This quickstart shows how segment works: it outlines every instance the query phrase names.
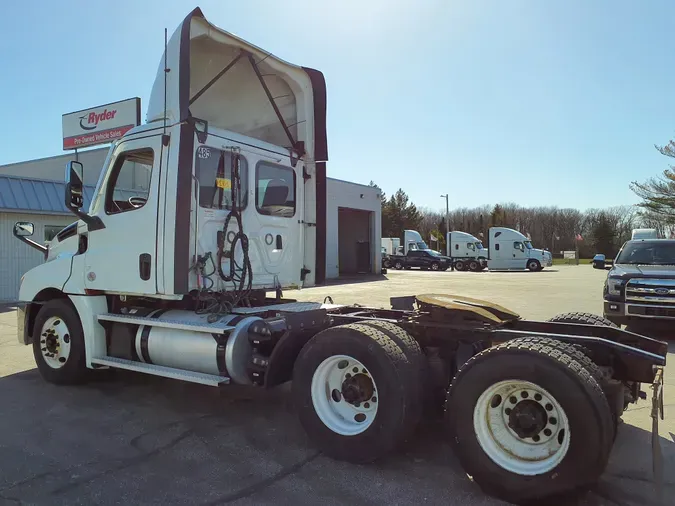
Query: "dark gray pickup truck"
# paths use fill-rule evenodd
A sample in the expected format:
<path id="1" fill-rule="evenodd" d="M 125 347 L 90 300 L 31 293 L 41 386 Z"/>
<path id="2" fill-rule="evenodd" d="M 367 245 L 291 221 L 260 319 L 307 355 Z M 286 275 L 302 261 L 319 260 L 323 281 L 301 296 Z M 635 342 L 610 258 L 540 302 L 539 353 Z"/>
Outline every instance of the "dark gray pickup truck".
<path id="1" fill-rule="evenodd" d="M 628 240 L 622 247 L 608 273 L 603 292 L 605 318 L 619 325 L 631 325 L 662 322 L 673 324 L 675 329 L 675 240 L 655 239 L 651 240 Z"/>

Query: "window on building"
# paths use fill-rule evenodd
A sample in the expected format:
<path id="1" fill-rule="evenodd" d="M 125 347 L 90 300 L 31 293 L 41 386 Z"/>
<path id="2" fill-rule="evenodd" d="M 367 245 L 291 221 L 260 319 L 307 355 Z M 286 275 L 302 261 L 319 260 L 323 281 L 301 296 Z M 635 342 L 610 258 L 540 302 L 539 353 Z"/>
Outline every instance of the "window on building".
<path id="1" fill-rule="evenodd" d="M 195 158 L 195 170 L 199 185 L 199 205 L 203 208 L 230 209 L 232 204 L 232 186 L 233 160 L 232 152 L 201 145 L 197 150 Z M 238 209 L 243 209 L 247 206 L 248 192 L 248 167 L 246 159 L 240 155 L 239 160 L 240 188 L 238 199 L 240 203 Z"/>
<path id="2" fill-rule="evenodd" d="M 145 205 L 149 196 L 149 190 L 154 159 L 154 151 L 149 148 L 140 149 L 121 153 L 116 159 L 107 188 L 106 195 L 105 210 L 107 214 L 113 214 L 140 209 Z"/>
<path id="3" fill-rule="evenodd" d="M 260 214 L 284 217 L 290 218 L 294 216 L 296 204 L 295 194 L 296 176 L 294 170 L 284 167 L 274 165 L 263 162 L 257 165 L 256 170 L 256 208 Z"/>
<path id="4" fill-rule="evenodd" d="M 56 236 L 64 227 L 60 225 L 44 225 L 44 242 L 51 242 Z"/>

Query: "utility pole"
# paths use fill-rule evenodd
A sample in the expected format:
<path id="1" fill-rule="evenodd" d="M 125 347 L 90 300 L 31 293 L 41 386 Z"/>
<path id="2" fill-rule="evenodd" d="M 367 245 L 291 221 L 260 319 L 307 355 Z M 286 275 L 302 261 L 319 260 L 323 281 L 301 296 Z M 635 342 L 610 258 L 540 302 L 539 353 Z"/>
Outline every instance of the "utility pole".
<path id="1" fill-rule="evenodd" d="M 444 194 L 446 195 L 441 195 L 441 198 L 445 198 L 446 204 L 446 212 L 445 216 L 446 232 L 445 236 L 446 248 L 446 255 L 451 257 L 451 254 L 449 240 L 450 231 L 449 222 L 449 194 Z M 454 264 L 451 260 L 451 271 L 454 271 Z"/>

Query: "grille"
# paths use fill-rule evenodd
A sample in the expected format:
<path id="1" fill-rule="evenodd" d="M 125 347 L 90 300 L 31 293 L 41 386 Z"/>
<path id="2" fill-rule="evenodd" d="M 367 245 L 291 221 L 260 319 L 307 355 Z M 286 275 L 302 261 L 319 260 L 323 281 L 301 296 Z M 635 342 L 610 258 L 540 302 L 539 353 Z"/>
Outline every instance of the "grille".
<path id="1" fill-rule="evenodd" d="M 675 280 L 667 279 L 648 279 L 636 278 L 628 281 L 626 287 L 625 298 L 627 303 L 633 303 L 648 306 L 675 307 Z"/>

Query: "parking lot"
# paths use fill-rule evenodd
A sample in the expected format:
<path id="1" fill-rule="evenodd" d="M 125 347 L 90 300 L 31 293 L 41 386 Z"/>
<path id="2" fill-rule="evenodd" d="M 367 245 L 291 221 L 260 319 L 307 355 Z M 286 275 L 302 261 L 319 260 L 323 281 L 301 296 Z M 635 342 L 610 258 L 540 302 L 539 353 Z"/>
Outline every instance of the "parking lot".
<path id="1" fill-rule="evenodd" d="M 129 373 L 105 374 L 95 381 L 82 387 L 57 387 L 43 382 L 34 368 L 31 348 L 17 345 L 15 311 L 0 312 L 0 504 L 270 504 L 440 504 L 491 505 L 504 504 L 484 495 L 464 474 L 444 439 L 441 423 L 429 422 L 396 454 L 377 464 L 357 466 L 330 460 L 312 449 L 294 416 L 286 384 L 269 393 L 233 387 L 220 390 Z M 556 266 L 541 272 L 494 273 L 395 271 L 378 280 L 356 281 L 285 293 L 287 297 L 319 301 L 329 294 L 335 302 L 387 307 L 389 296 L 428 293 L 455 294 L 487 299 L 510 308 L 528 319 L 546 319 L 558 313 L 574 311 L 602 313 L 602 286 L 606 273 L 587 266 Z M 650 402 L 644 401 L 626 411 L 608 467 L 598 487 L 581 498 L 578 505 L 644 505 L 657 504 L 652 484 Z M 674 340 L 670 347 L 670 370 L 666 370 L 665 422 L 661 422 L 660 439 L 665 468 L 665 504 L 675 504 L 675 405 Z"/>

